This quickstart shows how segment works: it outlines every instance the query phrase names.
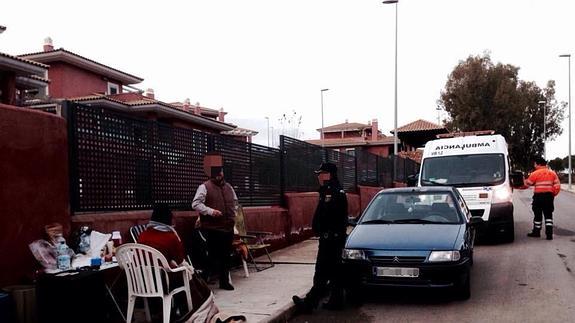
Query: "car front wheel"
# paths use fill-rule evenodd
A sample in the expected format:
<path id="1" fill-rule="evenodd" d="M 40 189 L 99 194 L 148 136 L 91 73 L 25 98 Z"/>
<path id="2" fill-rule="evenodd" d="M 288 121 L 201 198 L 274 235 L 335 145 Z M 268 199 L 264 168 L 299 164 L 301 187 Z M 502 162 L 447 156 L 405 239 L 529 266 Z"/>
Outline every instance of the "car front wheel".
<path id="1" fill-rule="evenodd" d="M 467 300 L 469 299 L 471 295 L 470 284 L 470 271 L 469 268 L 463 276 L 461 280 L 455 287 L 455 297 L 459 300 Z"/>

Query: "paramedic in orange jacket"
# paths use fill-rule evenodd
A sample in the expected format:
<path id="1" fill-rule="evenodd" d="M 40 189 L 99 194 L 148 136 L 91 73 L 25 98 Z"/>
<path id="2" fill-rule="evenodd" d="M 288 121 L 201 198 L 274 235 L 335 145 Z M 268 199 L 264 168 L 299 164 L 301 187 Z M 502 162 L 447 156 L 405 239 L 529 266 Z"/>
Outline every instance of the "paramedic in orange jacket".
<path id="1" fill-rule="evenodd" d="M 533 230 L 527 234 L 530 237 L 539 237 L 541 236 L 540 232 L 542 227 L 543 214 L 545 218 L 545 231 L 547 240 L 553 240 L 553 222 L 554 198 L 560 191 L 560 182 L 556 173 L 551 170 L 547 167 L 547 162 L 541 156 L 534 159 L 535 171 L 531 173 L 525 182 L 526 186 L 534 186 L 534 192 L 532 205 L 532 209 L 534 213 Z"/>

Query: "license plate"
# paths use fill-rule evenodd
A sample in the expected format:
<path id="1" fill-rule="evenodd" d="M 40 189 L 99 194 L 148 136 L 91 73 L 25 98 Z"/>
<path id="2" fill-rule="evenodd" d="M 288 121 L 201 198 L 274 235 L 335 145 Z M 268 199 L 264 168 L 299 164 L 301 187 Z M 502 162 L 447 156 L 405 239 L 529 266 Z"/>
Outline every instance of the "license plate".
<path id="1" fill-rule="evenodd" d="M 390 267 L 374 267 L 374 275 L 380 277 L 419 277 L 419 268 L 412 268 Z"/>

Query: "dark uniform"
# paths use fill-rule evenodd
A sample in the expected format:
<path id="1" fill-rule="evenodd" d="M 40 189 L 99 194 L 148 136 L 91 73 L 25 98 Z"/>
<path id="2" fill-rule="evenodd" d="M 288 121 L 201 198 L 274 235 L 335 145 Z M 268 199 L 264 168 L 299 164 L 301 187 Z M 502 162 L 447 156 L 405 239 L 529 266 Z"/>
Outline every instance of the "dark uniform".
<path id="1" fill-rule="evenodd" d="M 337 167 L 331 163 L 323 163 L 318 171 L 322 171 L 331 173 L 331 179 L 319 188 L 319 201 L 312 222 L 312 230 L 319 239 L 319 247 L 316 262 L 313 286 L 304 299 L 294 296 L 293 300 L 301 310 L 310 311 L 318 305 L 320 300 L 331 289 L 331 295 L 326 307 L 334 309 L 343 306 L 342 265 L 342 253 L 346 239 L 346 231 L 348 223 L 347 202 L 346 195 L 337 178 Z"/>

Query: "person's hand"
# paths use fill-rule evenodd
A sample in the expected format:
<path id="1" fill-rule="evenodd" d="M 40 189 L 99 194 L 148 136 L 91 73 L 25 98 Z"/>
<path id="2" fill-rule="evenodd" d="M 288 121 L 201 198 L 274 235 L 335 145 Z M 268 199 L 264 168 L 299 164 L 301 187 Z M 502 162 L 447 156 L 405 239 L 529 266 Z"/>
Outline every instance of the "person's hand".
<path id="1" fill-rule="evenodd" d="M 213 217 L 217 217 L 222 216 L 222 212 L 218 211 L 220 210 L 215 210 L 214 208 L 212 215 Z"/>

